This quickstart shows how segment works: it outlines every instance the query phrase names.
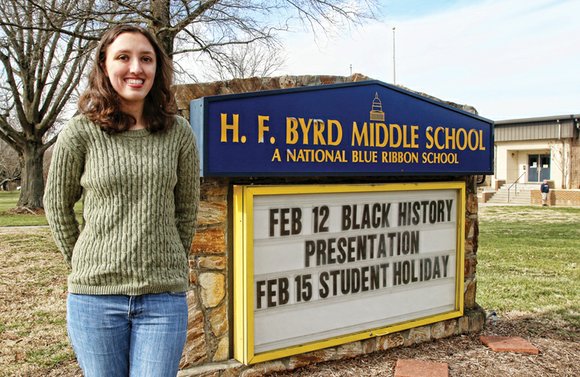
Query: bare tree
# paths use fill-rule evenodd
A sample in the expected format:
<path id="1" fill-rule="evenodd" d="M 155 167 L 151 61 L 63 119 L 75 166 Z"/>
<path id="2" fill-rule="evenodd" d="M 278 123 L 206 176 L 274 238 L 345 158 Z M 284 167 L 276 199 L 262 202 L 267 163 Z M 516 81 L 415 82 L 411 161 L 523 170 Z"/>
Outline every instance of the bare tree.
<path id="1" fill-rule="evenodd" d="M 281 49 L 270 45 L 254 43 L 249 45 L 233 45 L 225 47 L 224 56 L 222 59 L 214 61 L 208 63 L 211 67 L 206 75 L 206 79 L 214 81 L 221 80 L 226 80 L 234 78 L 263 77 L 271 76 L 285 64 L 285 56 Z"/>
<path id="2" fill-rule="evenodd" d="M 21 178 L 21 164 L 18 157 L 18 154 L 4 142 L 0 139 L 0 190 L 6 189 L 4 188 L 8 186 L 8 183 L 16 181 Z"/>
<path id="3" fill-rule="evenodd" d="M 556 166 L 561 173 L 562 179 L 562 188 L 567 189 L 569 185 L 570 172 L 571 168 L 571 151 L 570 144 L 560 141 L 562 142 L 554 142 L 550 143 L 551 155 L 552 156 L 551 160 L 552 166 Z"/>
<path id="4" fill-rule="evenodd" d="M 215 67 L 223 74 L 231 59 L 230 52 L 243 50 L 244 46 L 259 45 L 270 52 L 276 50 L 279 36 L 284 32 L 300 28 L 312 31 L 314 35 L 342 30 L 354 24 L 359 24 L 369 19 L 374 19 L 378 0 L 206 0 L 202 1 L 184 0 L 100 0 L 99 4 L 84 17 L 110 24 L 130 22 L 145 26 L 152 31 L 168 53 L 174 60 L 180 82 L 197 81 L 198 77 L 192 72 L 190 63 L 195 60 L 205 67 Z M 220 73 L 214 72 L 211 78 L 220 77 Z M 176 55 L 182 55 L 184 59 L 175 59 Z M 239 76 L 239 74 L 223 76 Z"/>
<path id="5" fill-rule="evenodd" d="M 183 53 L 201 53 L 216 61 L 228 59 L 229 49 L 224 46 L 243 46 L 258 42 L 273 46 L 279 33 L 298 23 L 315 32 L 324 32 L 327 28 L 359 22 L 372 16 L 376 0 L 113 0 L 1 0 L 0 6 L 0 137 L 17 152 L 22 163 L 22 190 L 18 205 L 33 208 L 41 208 L 44 188 L 42 169 L 44 152 L 56 141 L 56 135 L 51 130 L 82 79 L 90 51 L 105 25 L 130 22 L 145 26 L 153 32 L 171 57 Z"/>
<path id="6" fill-rule="evenodd" d="M 355 23 L 374 17 L 373 11 L 376 7 L 376 0 L 207 0 L 203 1 L 181 0 L 113 0 L 103 3 L 86 16 L 100 21 L 112 23 L 119 22 L 132 22 L 145 25 L 153 32 L 170 56 L 185 53 L 206 53 L 213 59 L 220 59 L 228 56 L 228 50 L 223 46 L 238 45 L 247 45 L 255 42 L 270 43 L 275 42 L 280 32 L 289 30 L 291 26 L 298 24 L 317 33 L 325 31 L 330 24 L 334 27 Z"/>
<path id="7" fill-rule="evenodd" d="M 44 190 L 43 167 L 44 152 L 56 141 L 56 135 L 49 134 L 80 81 L 87 62 L 91 41 L 81 37 L 89 34 L 90 20 L 76 19 L 74 15 L 81 6 L 93 6 L 92 0 L 3 0 L 0 4 L 0 60 L 1 64 L 0 79 L 2 83 L 0 89 L 0 138 L 16 151 L 22 163 L 22 185 L 18 206 L 35 210 L 43 207 L 42 198 Z"/>

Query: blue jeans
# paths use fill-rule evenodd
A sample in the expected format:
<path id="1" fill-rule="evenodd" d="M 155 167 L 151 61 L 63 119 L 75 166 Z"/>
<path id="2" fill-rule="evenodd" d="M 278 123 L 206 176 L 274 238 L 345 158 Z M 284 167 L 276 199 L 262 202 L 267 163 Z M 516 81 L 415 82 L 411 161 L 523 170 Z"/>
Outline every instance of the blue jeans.
<path id="1" fill-rule="evenodd" d="M 69 293 L 67 301 L 67 326 L 70 340 L 85 377 L 134 377 L 176 377 L 179 364 L 186 338 L 188 309 L 185 293 L 167 293 L 136 296 L 110 295 L 82 295 Z"/>

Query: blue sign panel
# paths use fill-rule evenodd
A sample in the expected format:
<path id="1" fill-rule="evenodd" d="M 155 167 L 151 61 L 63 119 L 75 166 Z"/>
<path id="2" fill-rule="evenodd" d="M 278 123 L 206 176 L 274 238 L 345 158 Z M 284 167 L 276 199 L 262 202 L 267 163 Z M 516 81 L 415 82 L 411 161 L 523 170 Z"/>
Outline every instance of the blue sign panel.
<path id="1" fill-rule="evenodd" d="M 363 82 L 207 97 L 191 102 L 191 122 L 196 132 L 202 151 L 202 174 L 206 176 L 257 176 L 348 175 L 352 176 L 387 175 L 466 175 L 493 173 L 493 122 L 399 88 L 377 81 Z"/>

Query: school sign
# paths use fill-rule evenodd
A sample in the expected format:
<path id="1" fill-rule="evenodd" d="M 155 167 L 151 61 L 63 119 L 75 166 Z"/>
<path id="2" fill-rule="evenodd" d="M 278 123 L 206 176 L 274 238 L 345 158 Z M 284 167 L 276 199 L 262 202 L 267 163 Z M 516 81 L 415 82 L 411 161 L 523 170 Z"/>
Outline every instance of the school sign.
<path id="1" fill-rule="evenodd" d="M 204 125 L 195 130 L 200 144 L 203 176 L 231 177 L 233 182 L 232 221 L 233 237 L 234 355 L 240 362 L 250 364 L 334 346 L 457 317 L 463 316 L 465 209 L 465 183 L 448 177 L 492 173 L 493 143 L 493 122 L 377 81 L 210 97 L 191 102 L 192 124 Z M 269 185 L 236 184 L 236 178 L 254 176 L 349 176 L 349 184 L 305 184 Z M 356 176 L 409 176 L 405 183 L 369 183 L 358 182 Z M 414 176 L 446 177 L 418 183 L 412 181 Z"/>
<path id="2" fill-rule="evenodd" d="M 195 131 L 203 151 L 202 162 L 202 174 L 206 176 L 248 176 L 361 175 L 456 175 L 493 174 L 493 129 L 491 121 L 378 81 L 300 88 L 233 95 L 207 97 L 191 102 L 192 124 L 204 124 Z"/>

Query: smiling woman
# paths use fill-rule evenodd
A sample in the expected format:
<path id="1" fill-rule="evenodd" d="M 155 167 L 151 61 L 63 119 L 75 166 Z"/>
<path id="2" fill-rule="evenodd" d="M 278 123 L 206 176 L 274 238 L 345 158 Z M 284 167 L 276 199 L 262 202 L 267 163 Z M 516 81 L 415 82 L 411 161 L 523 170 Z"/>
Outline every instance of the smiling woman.
<path id="1" fill-rule="evenodd" d="M 89 76 L 89 87 L 81 97 L 78 105 L 81 112 L 106 132 L 112 134 L 132 129 L 145 128 L 151 132 L 166 130 L 173 124 L 176 111 L 175 100 L 170 88 L 173 80 L 173 70 L 171 60 L 161 48 L 153 35 L 143 29 L 128 25 L 122 25 L 105 33 L 97 49 L 93 66 Z"/>
<path id="2" fill-rule="evenodd" d="M 145 128 L 142 117 L 145 100 L 153 85 L 156 71 L 156 54 L 152 45 L 142 33 L 122 33 L 106 48 L 106 57 L 104 65 L 104 70 L 113 88 L 119 96 L 121 104 L 121 110 L 129 114 L 135 118 L 135 123 L 128 129 L 140 129 Z"/>
<path id="3" fill-rule="evenodd" d="M 152 35 L 140 27 L 122 24 L 105 33 L 97 49 L 95 62 L 89 77 L 89 87 L 80 100 L 80 115 L 71 120 L 59 135 L 51 163 L 44 202 L 47 218 L 57 245 L 69 267 L 67 306 L 67 325 L 69 337 L 84 375 L 126 377 L 130 375 L 168 377 L 176 376 L 186 336 L 188 312 L 186 294 L 189 282 L 188 256 L 194 231 L 199 197 L 199 167 L 197 147 L 191 127 L 186 120 L 175 115 L 175 102 L 170 88 L 172 76 L 171 62 Z M 73 208 L 82 195 L 84 227 L 75 219 Z"/>

